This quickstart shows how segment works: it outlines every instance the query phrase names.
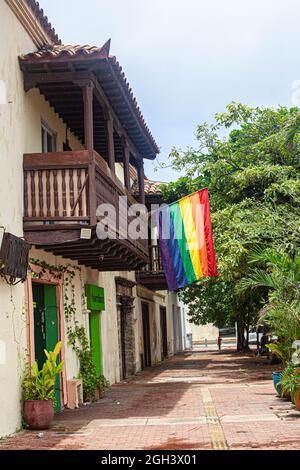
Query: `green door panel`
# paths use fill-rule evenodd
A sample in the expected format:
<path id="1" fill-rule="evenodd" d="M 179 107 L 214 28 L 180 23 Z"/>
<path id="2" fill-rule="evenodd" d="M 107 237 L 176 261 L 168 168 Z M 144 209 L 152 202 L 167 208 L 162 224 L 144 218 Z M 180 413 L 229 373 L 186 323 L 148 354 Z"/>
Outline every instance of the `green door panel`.
<path id="1" fill-rule="evenodd" d="M 45 310 L 46 341 L 46 349 L 52 351 L 53 351 L 55 347 L 59 340 L 58 308 L 57 304 L 56 287 L 55 285 L 45 285 L 44 288 Z M 61 383 L 60 376 L 57 376 L 56 380 L 55 389 L 55 411 L 57 412 L 61 411 Z"/>
<path id="2" fill-rule="evenodd" d="M 33 283 L 33 290 L 34 324 L 34 333 L 35 355 L 35 359 L 38 364 L 40 370 L 45 362 L 45 357 L 44 350 L 46 347 L 46 337 L 45 316 L 44 293 L 44 286 L 41 284 Z"/>
<path id="3" fill-rule="evenodd" d="M 103 375 L 102 355 L 101 344 L 101 319 L 100 315 L 101 315 L 99 311 L 92 311 L 90 315 L 90 334 L 92 353 L 93 361 L 95 365 L 96 369 L 97 375 Z"/>

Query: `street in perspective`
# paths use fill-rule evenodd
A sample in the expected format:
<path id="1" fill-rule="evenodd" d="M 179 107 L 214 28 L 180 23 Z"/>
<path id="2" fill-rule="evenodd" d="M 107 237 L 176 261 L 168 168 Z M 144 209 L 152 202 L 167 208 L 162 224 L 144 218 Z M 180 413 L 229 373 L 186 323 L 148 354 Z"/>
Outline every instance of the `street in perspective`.
<path id="1" fill-rule="evenodd" d="M 275 392 L 273 383 L 270 379 L 274 367 L 268 363 L 264 357 L 257 358 L 253 353 L 243 354 L 236 354 L 234 348 L 228 345 L 220 353 L 214 344 L 207 349 L 201 345 L 191 351 L 179 354 L 159 365 L 113 387 L 102 400 L 94 404 L 74 411 L 65 411 L 55 419 L 51 430 L 42 432 L 22 432 L 17 436 L 0 443 L 0 449 L 33 450 L 39 449 L 68 450 L 76 449 L 123 450 L 211 450 L 298 449 L 300 444 L 298 412 L 288 399 L 280 399 Z"/>

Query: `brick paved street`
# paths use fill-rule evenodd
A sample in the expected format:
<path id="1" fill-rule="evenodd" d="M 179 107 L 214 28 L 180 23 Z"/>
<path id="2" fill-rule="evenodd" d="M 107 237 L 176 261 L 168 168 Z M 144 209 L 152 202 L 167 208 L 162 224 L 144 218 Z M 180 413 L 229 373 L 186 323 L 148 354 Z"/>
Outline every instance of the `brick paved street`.
<path id="1" fill-rule="evenodd" d="M 207 352 L 203 349 L 173 357 L 163 364 L 138 375 L 124 383 L 112 387 L 106 398 L 91 406 L 87 406 L 75 411 L 66 411 L 56 418 L 53 428 L 40 438 L 37 433 L 23 431 L 16 436 L 0 442 L 0 449 L 98 449 L 111 450 L 118 449 L 177 450 L 200 449 L 300 449 L 300 415 L 290 402 L 277 398 L 271 380 L 273 367 L 268 365 L 265 358 L 258 359 L 250 355 L 240 355 L 229 349 L 220 354 L 216 351 Z"/>

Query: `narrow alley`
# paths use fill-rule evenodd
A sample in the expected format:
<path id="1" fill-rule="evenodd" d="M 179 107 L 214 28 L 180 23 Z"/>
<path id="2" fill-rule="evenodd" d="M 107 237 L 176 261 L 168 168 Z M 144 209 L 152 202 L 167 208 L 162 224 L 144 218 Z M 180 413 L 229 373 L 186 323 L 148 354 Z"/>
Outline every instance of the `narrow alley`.
<path id="1" fill-rule="evenodd" d="M 90 406 L 86 406 L 76 411 L 65 411 L 57 417 L 51 430 L 43 433 L 22 431 L 18 435 L 0 442 L 0 450 L 11 449 L 60 449 L 73 450 L 77 449 L 118 450 L 134 449 L 139 450 L 174 450 L 295 449 L 300 447 L 300 416 L 290 402 L 277 398 L 271 378 L 274 367 L 267 364 L 265 358 L 236 354 L 232 348 L 221 352 L 198 350 L 173 357 L 163 364 L 139 374 L 133 378 L 112 387 L 105 398 Z"/>

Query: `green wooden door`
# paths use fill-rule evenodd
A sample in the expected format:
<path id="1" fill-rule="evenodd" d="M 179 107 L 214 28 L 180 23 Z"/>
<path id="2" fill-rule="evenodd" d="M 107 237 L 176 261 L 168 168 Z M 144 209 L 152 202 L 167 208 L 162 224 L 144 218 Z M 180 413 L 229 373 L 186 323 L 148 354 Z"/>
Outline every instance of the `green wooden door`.
<path id="1" fill-rule="evenodd" d="M 92 311 L 90 315 L 90 334 L 92 353 L 93 361 L 95 365 L 96 369 L 97 375 L 103 375 L 102 355 L 101 340 L 101 316 L 100 318 L 101 313 L 98 311 Z"/>
<path id="2" fill-rule="evenodd" d="M 37 283 L 33 283 L 34 320 L 35 357 L 40 369 L 42 368 L 46 358 L 44 351 L 44 349 L 53 351 L 59 339 L 58 306 L 57 308 L 56 285 L 46 285 Z M 61 411 L 61 383 L 60 376 L 57 376 L 55 387 L 55 411 L 57 412 Z"/>
<path id="3" fill-rule="evenodd" d="M 56 285 L 44 285 L 45 305 L 45 314 L 46 336 L 46 349 L 52 351 L 53 351 L 55 347 L 59 340 L 59 333 L 58 312 L 56 290 Z M 60 376 L 57 376 L 56 380 L 55 389 L 55 411 L 57 412 L 61 411 L 61 383 Z"/>
<path id="4" fill-rule="evenodd" d="M 44 350 L 46 347 L 46 338 L 45 315 L 44 292 L 44 286 L 41 284 L 33 283 L 33 297 L 34 319 L 34 335 L 35 355 L 35 359 L 38 364 L 40 370 L 45 362 L 45 357 Z"/>

